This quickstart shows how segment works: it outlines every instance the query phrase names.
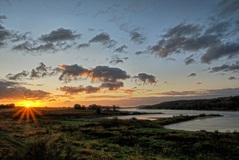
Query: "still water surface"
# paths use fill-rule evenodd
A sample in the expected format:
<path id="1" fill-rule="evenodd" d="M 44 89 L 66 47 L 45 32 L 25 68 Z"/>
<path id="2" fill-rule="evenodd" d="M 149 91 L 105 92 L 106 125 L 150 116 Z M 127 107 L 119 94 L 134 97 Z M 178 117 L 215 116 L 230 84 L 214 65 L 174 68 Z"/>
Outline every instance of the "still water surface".
<path id="1" fill-rule="evenodd" d="M 217 117 L 201 119 L 197 119 L 189 121 L 177 123 L 169 125 L 166 125 L 165 128 L 181 130 L 196 131 L 202 130 L 211 131 L 228 132 L 232 132 L 236 131 L 239 132 L 239 111 L 209 111 L 199 110 L 201 111 L 195 110 L 165 110 L 161 109 L 157 110 L 137 109 L 120 109 L 123 111 L 136 111 L 148 113 L 158 113 L 160 112 L 164 114 L 149 114 L 139 115 L 121 116 L 117 116 L 117 118 L 122 119 L 129 119 L 134 117 L 138 119 L 153 119 L 165 117 L 171 117 L 181 115 L 189 115 L 208 114 L 217 114 L 224 115 L 221 117 Z"/>

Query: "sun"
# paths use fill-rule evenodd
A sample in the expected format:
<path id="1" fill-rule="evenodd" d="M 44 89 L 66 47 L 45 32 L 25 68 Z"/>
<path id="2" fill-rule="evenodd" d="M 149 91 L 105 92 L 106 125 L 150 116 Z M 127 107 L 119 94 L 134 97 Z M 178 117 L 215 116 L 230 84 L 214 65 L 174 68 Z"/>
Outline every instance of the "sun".
<path id="1" fill-rule="evenodd" d="M 25 108 L 30 108 L 31 106 L 31 104 L 30 103 L 26 103 L 25 106 Z"/>

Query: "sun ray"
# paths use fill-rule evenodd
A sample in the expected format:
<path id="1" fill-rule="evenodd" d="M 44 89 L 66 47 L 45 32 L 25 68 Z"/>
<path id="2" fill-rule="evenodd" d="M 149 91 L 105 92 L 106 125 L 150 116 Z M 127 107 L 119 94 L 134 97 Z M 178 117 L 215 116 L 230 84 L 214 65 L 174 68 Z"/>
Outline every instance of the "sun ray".
<path id="1" fill-rule="evenodd" d="M 37 109 L 33 108 L 29 105 L 25 104 L 27 105 L 23 108 L 22 108 L 16 112 L 13 116 L 14 117 L 19 117 L 18 121 L 16 122 L 19 123 L 20 123 L 24 121 L 24 119 L 26 123 L 28 126 L 31 121 L 32 120 L 35 125 L 38 125 L 38 121 L 36 116 L 42 116 L 43 114 L 39 111 Z"/>

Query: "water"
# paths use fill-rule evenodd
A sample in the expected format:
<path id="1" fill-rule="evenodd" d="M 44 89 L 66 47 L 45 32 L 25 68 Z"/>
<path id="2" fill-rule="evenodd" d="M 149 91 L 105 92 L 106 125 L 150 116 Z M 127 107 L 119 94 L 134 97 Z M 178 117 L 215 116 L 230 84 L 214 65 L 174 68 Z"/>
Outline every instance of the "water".
<path id="1" fill-rule="evenodd" d="M 195 131 L 205 130 L 208 131 L 231 132 L 235 131 L 239 132 L 239 111 L 219 111 L 189 110 L 162 110 L 164 109 L 157 110 L 137 109 L 120 109 L 123 111 L 136 111 L 150 113 L 157 113 L 161 112 L 164 114 L 149 114 L 139 115 L 121 116 L 117 116 L 117 118 L 122 119 L 129 119 L 135 117 L 133 118 L 142 119 L 150 119 L 152 120 L 157 118 L 170 117 L 181 115 L 190 115 L 209 114 L 217 114 L 224 115 L 221 117 L 216 117 L 201 119 L 197 119 L 189 121 L 177 123 L 169 125 L 166 125 L 165 128 L 180 130 Z"/>

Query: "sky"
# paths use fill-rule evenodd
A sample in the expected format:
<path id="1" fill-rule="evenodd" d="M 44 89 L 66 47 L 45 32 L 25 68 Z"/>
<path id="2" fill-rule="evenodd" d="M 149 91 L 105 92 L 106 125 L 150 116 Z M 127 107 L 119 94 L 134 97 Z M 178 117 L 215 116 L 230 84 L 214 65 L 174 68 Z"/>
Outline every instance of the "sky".
<path id="1" fill-rule="evenodd" d="M 92 104 L 105 105 L 117 105 L 123 107 L 127 107 L 160 103 L 160 102 L 180 99 L 211 98 L 215 97 L 234 96 L 239 94 L 239 1 L 235 0 L 129 0 L 42 0 L 0 0 L 0 104 L 6 104 L 13 103 L 18 106 L 23 106 L 27 104 L 38 107 L 43 106 L 55 107 L 74 106 L 74 104 L 88 105 Z"/>

